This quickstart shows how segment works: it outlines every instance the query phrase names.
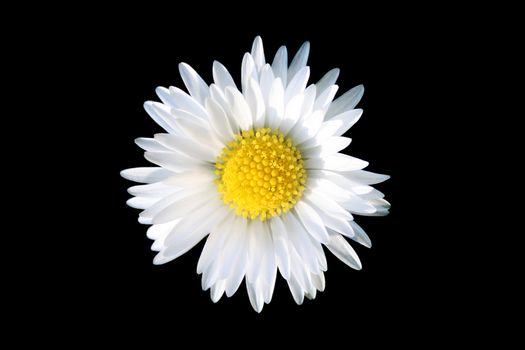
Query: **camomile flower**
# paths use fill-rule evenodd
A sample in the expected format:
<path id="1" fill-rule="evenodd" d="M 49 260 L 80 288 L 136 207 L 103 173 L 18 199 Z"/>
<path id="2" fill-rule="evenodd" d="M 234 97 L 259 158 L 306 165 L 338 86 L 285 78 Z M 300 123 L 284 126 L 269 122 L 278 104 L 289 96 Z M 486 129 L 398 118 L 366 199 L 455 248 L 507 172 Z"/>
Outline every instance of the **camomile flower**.
<path id="1" fill-rule="evenodd" d="M 179 69 L 188 93 L 176 87 L 159 87 L 156 91 L 162 102 L 145 102 L 145 111 L 166 131 L 151 138 L 138 138 L 135 143 L 145 151 L 145 158 L 158 166 L 126 169 L 120 173 L 124 178 L 146 184 L 130 187 L 128 205 L 143 210 L 139 215 L 139 223 L 150 225 L 146 235 L 154 241 L 151 250 L 158 251 L 153 264 L 163 264 L 173 260 L 185 253 L 206 237 L 206 242 L 197 265 L 197 272 L 202 274 L 203 290 L 211 289 L 211 299 L 216 303 L 224 293 L 229 297 L 235 293 L 244 279 L 251 304 L 258 313 L 271 300 L 278 270 L 287 282 L 296 304 L 301 304 L 305 297 L 312 299 L 325 288 L 324 272 L 328 268 L 323 246 L 353 269 L 361 269 L 361 263 L 346 237 L 370 248 L 370 239 L 354 220 L 354 215 L 378 216 L 387 215 L 389 206 L 383 194 L 370 186 L 386 180 L 388 176 L 365 171 L 368 162 L 340 153 L 352 140 L 343 134 L 361 117 L 362 109 L 354 109 L 363 95 L 363 85 L 357 86 L 335 99 L 339 69 L 330 70 L 318 83 L 307 85 L 311 69 L 306 65 L 310 46 L 308 42 L 303 44 L 289 65 L 286 46 L 278 50 L 271 64 L 266 62 L 261 37 L 256 37 L 250 54 L 245 54 L 242 61 L 240 87 L 236 84 L 226 68 L 216 60 L 213 64 L 213 83 L 209 86 L 188 64 L 180 63 Z"/>

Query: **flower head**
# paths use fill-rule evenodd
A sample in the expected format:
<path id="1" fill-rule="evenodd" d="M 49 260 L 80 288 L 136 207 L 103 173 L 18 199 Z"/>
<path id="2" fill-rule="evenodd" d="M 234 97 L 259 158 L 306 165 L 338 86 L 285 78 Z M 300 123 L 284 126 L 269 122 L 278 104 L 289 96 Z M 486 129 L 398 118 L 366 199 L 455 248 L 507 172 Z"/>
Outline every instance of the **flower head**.
<path id="1" fill-rule="evenodd" d="M 133 197 L 127 202 L 130 206 L 140 209 L 139 222 L 150 225 L 147 234 L 154 242 L 151 249 L 158 251 L 153 263 L 162 264 L 177 258 L 208 236 L 197 266 L 197 272 L 202 274 L 202 289 L 211 289 L 211 298 L 216 303 L 224 293 L 231 297 L 245 278 L 251 304 L 258 313 L 271 299 L 278 269 L 286 280 L 296 303 L 301 304 L 305 296 L 313 299 L 318 291 L 324 291 L 327 264 L 322 245 L 351 267 L 361 269 L 361 262 L 344 236 L 370 248 L 370 240 L 361 227 L 356 224 L 352 214 L 372 216 L 387 215 L 389 206 L 383 194 L 370 186 L 386 180 L 388 176 L 362 170 L 368 162 L 340 153 L 352 141 L 342 135 L 361 117 L 362 109 L 354 109 L 364 93 L 363 85 L 357 86 L 336 99 L 338 69 L 331 70 L 316 84 L 307 85 L 310 71 L 307 65 L 309 42 L 304 43 L 288 67 L 287 50 L 283 45 L 277 52 L 271 65 L 266 62 L 261 37 L 256 37 L 251 53 L 245 53 L 242 63 L 240 90 L 225 67 L 216 60 L 213 65 L 213 82 L 210 86 L 186 63 L 179 64 L 181 75 L 189 94 L 176 87 L 156 89 L 161 102 L 145 102 L 145 110 L 166 131 L 151 138 L 137 138 L 136 143 L 145 150 L 145 158 L 158 166 L 127 169 L 120 174 L 127 179 L 146 184 L 128 188 Z"/>

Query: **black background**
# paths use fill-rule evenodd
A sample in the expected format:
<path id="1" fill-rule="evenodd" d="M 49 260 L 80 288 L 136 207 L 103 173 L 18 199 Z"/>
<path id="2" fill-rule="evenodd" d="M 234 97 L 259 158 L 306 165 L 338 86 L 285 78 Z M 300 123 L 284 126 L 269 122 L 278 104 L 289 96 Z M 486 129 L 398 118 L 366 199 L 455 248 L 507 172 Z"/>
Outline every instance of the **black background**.
<path id="1" fill-rule="evenodd" d="M 76 155 L 64 154 L 55 161 L 65 169 L 61 174 L 67 219 L 56 224 L 55 248 L 60 254 L 46 254 L 45 263 L 32 269 L 49 277 L 38 305 L 46 310 L 38 314 L 43 321 L 49 313 L 56 313 L 61 321 L 89 339 L 99 339 L 99 335 L 173 340 L 173 344 L 189 336 L 188 330 L 197 330 L 198 341 L 219 340 L 227 344 L 239 333 L 253 336 L 254 341 L 271 340 L 276 334 L 290 340 L 321 337 L 336 342 L 343 338 L 411 342 L 414 333 L 436 340 L 435 319 L 451 316 L 450 305 L 463 297 L 455 286 L 452 246 L 442 243 L 447 224 L 442 222 L 438 204 L 444 199 L 440 164 L 445 157 L 436 145 L 438 140 L 451 142 L 455 132 L 440 133 L 445 65 L 455 48 L 445 45 L 443 35 L 446 25 L 427 16 L 388 16 L 356 12 L 338 13 L 337 7 L 304 13 L 259 13 L 255 10 L 214 15 L 212 8 L 202 18 L 196 10 L 138 7 L 134 12 L 99 9 L 60 19 L 62 25 L 43 34 L 40 39 L 49 43 L 50 53 L 43 52 L 44 80 L 55 83 L 49 92 L 58 114 L 48 122 L 60 129 L 66 122 L 72 130 L 49 141 L 55 151 L 66 144 L 75 149 Z M 311 82 L 315 82 L 331 68 L 340 67 L 339 94 L 359 84 L 365 84 L 365 94 L 358 107 L 365 109 L 362 119 L 346 134 L 354 140 L 346 152 L 370 162 L 368 170 L 391 175 L 391 179 L 377 186 L 393 205 L 388 217 L 356 219 L 373 240 L 371 250 L 352 243 L 360 257 L 364 268 L 356 272 L 327 253 L 326 290 L 297 307 L 284 281 L 279 276 L 272 301 L 259 315 L 250 306 L 244 283 L 232 298 L 223 297 L 216 305 L 211 302 L 209 292 L 202 292 L 196 266 L 203 242 L 177 260 L 162 266 L 152 266 L 151 242 L 145 236 L 147 226 L 137 224 L 138 211 L 126 206 L 126 188 L 134 184 L 119 177 L 120 170 L 149 164 L 132 140 L 162 131 L 141 108 L 145 100 L 156 100 L 155 86 L 183 86 L 176 65 L 187 61 L 209 84 L 212 80 L 211 67 L 214 59 L 224 64 L 238 83 L 242 57 L 251 47 L 255 35 L 261 35 L 269 62 L 280 45 L 287 45 L 290 59 L 305 39 L 311 42 Z M 455 311 L 446 331 L 454 334 L 463 316 Z M 89 329 L 74 326 L 89 320 Z"/>

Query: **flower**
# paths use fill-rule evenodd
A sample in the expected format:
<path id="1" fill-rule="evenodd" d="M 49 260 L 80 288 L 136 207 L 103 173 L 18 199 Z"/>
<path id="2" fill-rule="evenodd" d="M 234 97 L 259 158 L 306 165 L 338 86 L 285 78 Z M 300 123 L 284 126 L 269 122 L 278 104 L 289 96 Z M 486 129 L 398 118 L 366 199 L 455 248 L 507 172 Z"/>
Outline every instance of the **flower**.
<path id="1" fill-rule="evenodd" d="M 189 94 L 176 87 L 159 87 L 156 91 L 162 103 L 147 101 L 144 106 L 148 114 L 166 131 L 151 138 L 138 138 L 135 143 L 145 151 L 145 158 L 159 167 L 128 168 L 120 173 L 124 178 L 147 184 L 130 187 L 128 205 L 142 210 L 138 222 L 151 225 L 146 234 L 153 241 L 152 250 L 158 251 L 153 264 L 163 264 L 181 256 L 208 235 L 196 271 L 202 274 L 202 286 L 204 290 L 211 288 L 211 299 L 216 303 L 222 295 L 233 296 L 245 277 L 250 303 L 258 313 L 271 300 L 278 270 L 287 282 L 296 303 L 301 304 L 305 296 L 312 299 L 325 288 L 324 272 L 328 268 L 322 244 L 337 257 L 354 269 L 361 269 L 361 262 L 345 236 L 367 247 L 371 246 L 370 240 L 361 227 L 353 221 L 353 214 L 372 216 L 386 215 L 390 206 L 382 193 L 370 186 L 386 180 L 388 176 L 362 170 L 368 162 L 338 152 L 346 148 L 352 139 L 342 136 L 361 116 L 362 109 L 355 109 L 365 90 L 361 84 L 334 100 L 338 87 L 335 83 L 340 69 L 330 70 L 319 82 L 307 86 L 310 70 L 307 64 L 310 44 L 305 41 L 288 67 L 287 50 L 283 45 L 277 52 L 271 65 L 266 63 L 261 37 L 256 37 L 251 52 L 243 55 L 240 90 L 225 67 L 216 60 L 213 64 L 213 84 L 209 85 L 187 64 L 181 62 L 179 70 Z"/>

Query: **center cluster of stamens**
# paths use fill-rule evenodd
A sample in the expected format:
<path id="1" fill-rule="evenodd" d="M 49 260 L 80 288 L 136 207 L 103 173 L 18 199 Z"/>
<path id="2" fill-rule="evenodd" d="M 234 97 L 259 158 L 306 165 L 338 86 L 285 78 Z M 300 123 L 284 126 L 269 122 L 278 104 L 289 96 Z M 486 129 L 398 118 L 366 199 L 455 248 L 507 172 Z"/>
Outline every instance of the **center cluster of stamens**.
<path id="1" fill-rule="evenodd" d="M 237 212 L 236 214 L 247 218 L 254 219 L 258 217 L 263 221 L 271 217 L 285 213 L 294 206 L 303 193 L 306 180 L 306 174 L 300 153 L 289 138 L 285 138 L 280 131 L 267 128 L 258 128 L 254 130 L 243 131 L 239 134 L 224 148 L 215 165 L 217 178 L 215 182 L 224 202 Z"/>

